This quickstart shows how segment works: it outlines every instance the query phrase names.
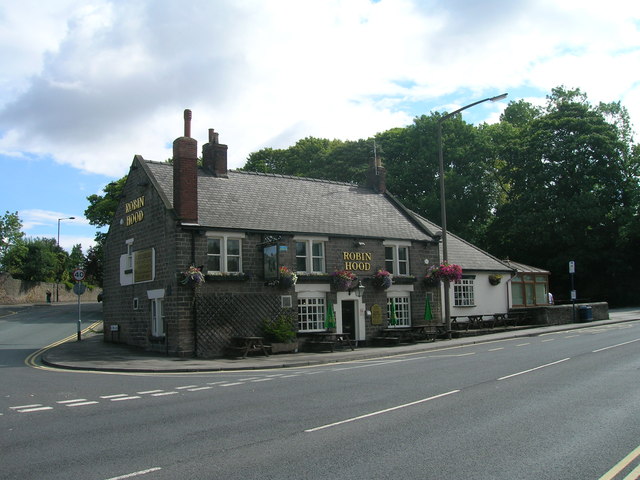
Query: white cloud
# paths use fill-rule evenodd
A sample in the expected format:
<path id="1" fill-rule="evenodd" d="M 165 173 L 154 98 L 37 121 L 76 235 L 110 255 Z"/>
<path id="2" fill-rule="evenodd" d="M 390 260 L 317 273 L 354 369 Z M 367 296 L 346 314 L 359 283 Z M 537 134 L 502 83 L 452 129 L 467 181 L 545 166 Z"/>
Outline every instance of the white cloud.
<path id="1" fill-rule="evenodd" d="M 23 226 L 23 230 L 29 235 L 29 231 L 35 227 L 45 225 L 53 225 L 57 231 L 58 218 L 62 222 L 80 225 L 89 225 L 88 221 L 81 214 L 71 214 L 59 212 L 36 209 L 28 209 L 26 210 L 20 210 L 18 214 Z M 68 217 L 76 217 L 72 219 Z"/>
<path id="2" fill-rule="evenodd" d="M 331 0 L 320 2 L 239 0 L 211 1 L 140 0 L 135 2 L 60 0 L 42 3 L 29 0 L 0 7 L 0 37 L 8 47 L 7 67 L 0 78 L 0 152 L 17 156 L 22 152 L 54 156 L 57 161 L 88 171 L 121 177 L 136 153 L 158 161 L 171 157 L 170 142 L 182 133 L 182 109 L 193 109 L 193 135 L 203 144 L 209 127 L 220 131 L 220 141 L 228 144 L 231 167 L 241 166 L 250 152 L 267 146 L 284 147 L 305 136 L 357 139 L 412 122 L 412 102 L 424 113 L 507 90 L 537 90 L 541 98 L 557 85 L 582 88 L 592 101 L 622 100 L 636 122 L 640 122 L 639 89 L 634 70 L 640 56 L 640 3 L 615 0 L 607 2 L 534 0 L 515 2 L 504 0 L 487 1 Z M 494 121 L 502 106 L 488 110 L 488 121 Z"/>

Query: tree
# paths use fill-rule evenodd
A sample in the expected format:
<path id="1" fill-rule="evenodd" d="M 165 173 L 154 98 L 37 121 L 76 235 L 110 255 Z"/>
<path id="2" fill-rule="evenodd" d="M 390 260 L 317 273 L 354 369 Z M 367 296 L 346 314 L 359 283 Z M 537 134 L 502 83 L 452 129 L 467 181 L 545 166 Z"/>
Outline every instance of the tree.
<path id="1" fill-rule="evenodd" d="M 90 195 L 87 199 L 89 202 L 89 207 L 85 210 L 84 215 L 88 219 L 90 224 L 100 227 L 108 226 L 111 222 L 118 206 L 123 189 L 126 182 L 127 175 L 118 180 L 108 184 L 103 188 L 104 195 L 102 196 L 96 194 Z"/>
<path id="2" fill-rule="evenodd" d="M 103 282 L 103 274 L 104 264 L 103 260 L 104 256 L 104 243 L 106 236 L 106 234 L 99 232 L 96 235 L 96 241 L 95 245 L 91 247 L 87 253 L 85 266 L 87 282 L 97 285 L 102 286 Z"/>
<path id="3" fill-rule="evenodd" d="M 22 227 L 22 223 L 17 212 L 11 213 L 7 210 L 4 216 L 0 217 L 0 268 L 2 269 L 6 268 L 5 260 L 5 256 L 10 248 L 15 245 L 24 237 L 24 233 L 21 231 Z"/>
<path id="4" fill-rule="evenodd" d="M 67 253 L 58 246 L 55 239 L 39 238 L 29 238 L 25 240 L 19 240 L 15 248 L 12 248 L 7 255 L 7 265 L 9 272 L 13 277 L 28 281 L 49 282 L 55 282 L 63 280 L 65 275 L 65 266 L 68 259 Z"/>
<path id="5" fill-rule="evenodd" d="M 109 226 L 117 209 L 124 186 L 126 182 L 127 176 L 125 176 L 114 182 L 108 184 L 103 188 L 104 196 L 94 194 L 86 198 L 90 204 L 84 213 L 90 224 L 100 227 Z M 96 245 L 87 252 L 86 263 L 87 276 L 97 285 L 102 286 L 104 257 L 104 243 L 106 239 L 106 235 L 101 232 L 97 232 L 95 236 Z"/>
<path id="6" fill-rule="evenodd" d="M 84 268 L 86 262 L 86 258 L 83 253 L 81 244 L 77 244 L 72 247 L 71 253 L 68 260 L 69 266 L 71 268 Z"/>
<path id="7" fill-rule="evenodd" d="M 629 279 L 635 264 L 629 263 L 629 236 L 623 236 L 625 228 L 631 237 L 630 220 L 637 208 L 637 156 L 633 156 L 629 133 L 624 130 L 625 122 L 610 123 L 607 117 L 625 120 L 624 112 L 613 105 L 593 107 L 580 90 L 569 90 L 559 87 L 552 91 L 546 108 L 539 112 L 522 103 L 509 105 L 502 118 L 501 126 L 491 129 L 492 139 L 499 144 L 495 149 L 501 167 L 497 173 L 504 196 L 502 203 L 497 206 L 494 219 L 488 227 L 486 241 L 490 250 L 526 263 L 546 268 L 552 272 L 552 288 L 559 292 L 569 292 L 567 266 L 568 260 L 574 260 L 582 272 L 579 295 L 586 298 L 620 300 L 621 278 Z"/>

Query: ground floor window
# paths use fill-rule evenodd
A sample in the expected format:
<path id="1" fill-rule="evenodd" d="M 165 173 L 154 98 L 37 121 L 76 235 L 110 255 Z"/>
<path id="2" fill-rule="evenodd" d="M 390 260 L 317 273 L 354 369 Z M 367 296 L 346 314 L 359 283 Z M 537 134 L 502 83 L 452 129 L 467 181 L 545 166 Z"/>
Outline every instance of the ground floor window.
<path id="1" fill-rule="evenodd" d="M 548 275 L 523 274 L 519 274 L 512 279 L 512 302 L 513 306 L 526 306 L 543 305 L 549 303 L 548 294 Z"/>
<path id="2" fill-rule="evenodd" d="M 298 330 L 301 332 L 325 331 L 326 298 L 324 294 L 306 294 L 298 297 Z"/>
<path id="3" fill-rule="evenodd" d="M 457 282 L 453 284 L 454 300 L 454 306 L 458 307 L 475 306 L 474 291 L 474 277 L 463 277 L 463 278 Z"/>
<path id="4" fill-rule="evenodd" d="M 163 298 L 156 298 L 151 300 L 151 335 L 155 337 L 161 337 L 165 335 L 164 327 L 163 302 Z"/>
<path id="5" fill-rule="evenodd" d="M 411 326 L 411 322 L 410 299 L 409 295 L 400 295 L 394 294 L 394 296 L 389 296 L 387 299 L 387 319 L 390 327 L 404 327 Z"/>

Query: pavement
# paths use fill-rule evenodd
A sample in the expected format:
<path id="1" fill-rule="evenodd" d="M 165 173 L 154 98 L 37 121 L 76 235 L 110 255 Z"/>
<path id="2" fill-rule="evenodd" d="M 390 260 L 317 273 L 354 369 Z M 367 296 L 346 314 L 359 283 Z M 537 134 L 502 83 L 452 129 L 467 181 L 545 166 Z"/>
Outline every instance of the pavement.
<path id="1" fill-rule="evenodd" d="M 213 359 L 181 358 L 166 355 L 161 353 L 144 351 L 138 348 L 116 343 L 105 342 L 99 327 L 88 333 L 84 333 L 80 342 L 74 336 L 66 341 L 41 350 L 37 356 L 44 365 L 56 368 L 88 371 L 161 373 L 166 372 L 203 372 L 290 368 L 405 355 L 413 355 L 436 350 L 459 348 L 470 345 L 572 330 L 640 320 L 640 309 L 613 309 L 609 313 L 609 319 L 582 323 L 535 327 L 526 329 L 502 331 L 479 336 L 386 347 L 358 347 L 353 351 L 346 349 L 323 353 L 310 353 L 304 352 L 288 354 L 251 355 L 245 359 L 217 358 Z"/>

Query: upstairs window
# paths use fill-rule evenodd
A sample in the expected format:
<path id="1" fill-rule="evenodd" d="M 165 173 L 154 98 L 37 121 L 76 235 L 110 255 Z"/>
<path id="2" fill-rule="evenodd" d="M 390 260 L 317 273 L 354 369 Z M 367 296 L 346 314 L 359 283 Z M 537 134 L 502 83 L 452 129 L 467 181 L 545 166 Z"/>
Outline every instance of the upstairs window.
<path id="1" fill-rule="evenodd" d="M 243 235 L 233 234 L 223 234 L 219 236 L 210 235 L 207 239 L 207 272 L 214 273 L 238 273 L 242 272 L 242 241 Z"/>
<path id="2" fill-rule="evenodd" d="M 409 242 L 400 242 L 396 243 L 394 242 L 386 241 L 382 243 L 385 247 L 385 266 L 386 270 L 395 275 L 409 275 Z"/>
<path id="3" fill-rule="evenodd" d="M 325 242 L 328 240 L 324 238 L 311 238 L 295 237 L 296 261 L 296 272 L 321 273 L 326 273 L 325 260 Z"/>

